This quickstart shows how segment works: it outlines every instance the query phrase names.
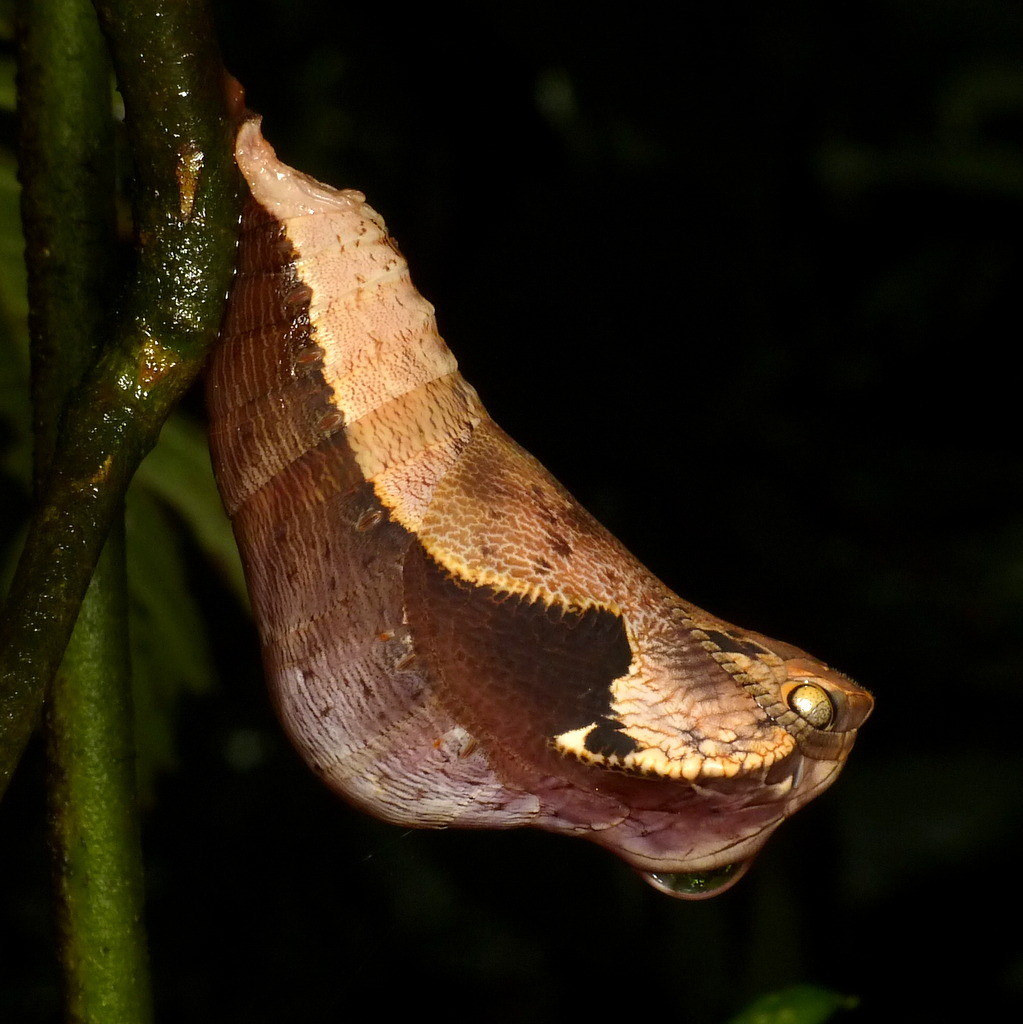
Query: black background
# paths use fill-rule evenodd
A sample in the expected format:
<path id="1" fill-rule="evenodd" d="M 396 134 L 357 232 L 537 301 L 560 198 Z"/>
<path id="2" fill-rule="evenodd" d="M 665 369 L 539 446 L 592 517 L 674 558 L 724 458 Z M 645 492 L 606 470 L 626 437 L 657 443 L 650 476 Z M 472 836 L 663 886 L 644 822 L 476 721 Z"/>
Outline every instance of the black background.
<path id="1" fill-rule="evenodd" d="M 734 891 L 701 905 L 666 900 L 596 846 L 538 833 L 409 833 L 360 817 L 318 786 L 276 732 L 262 688 L 252 626 L 212 584 L 204 601 L 219 642 L 220 688 L 191 702 L 179 732 L 179 771 L 163 777 L 145 822 L 151 940 L 161 1020 L 265 1022 L 345 1020 L 368 996 L 373 1016 L 440 1013 L 444 1018 L 542 1022 L 616 1017 L 721 1022 L 761 992 L 809 980 L 861 997 L 849 1021 L 991 1019 L 1023 1003 L 1023 953 L 1014 906 L 1020 878 L 1019 654 L 1023 583 L 1018 361 L 1023 181 L 1023 7 L 1007 0 L 643 5 L 426 5 L 416 8 L 220 0 L 217 9 L 224 55 L 283 160 L 336 185 L 363 189 L 398 239 L 460 365 L 499 423 L 538 457 L 649 566 L 684 597 L 728 619 L 804 646 L 874 690 L 878 705 L 836 787 L 785 825 Z M 20 1021 L 52 1020 L 54 972 L 45 916 L 46 877 L 31 760 L 4 808 L 21 823 L 0 859 L 25 894 L 10 910 Z"/>

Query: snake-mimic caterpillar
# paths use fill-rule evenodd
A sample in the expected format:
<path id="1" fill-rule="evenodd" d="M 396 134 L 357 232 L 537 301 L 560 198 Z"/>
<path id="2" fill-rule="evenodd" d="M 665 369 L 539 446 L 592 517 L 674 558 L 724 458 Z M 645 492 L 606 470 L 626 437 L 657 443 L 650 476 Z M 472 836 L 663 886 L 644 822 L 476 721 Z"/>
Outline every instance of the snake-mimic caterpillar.
<path id="1" fill-rule="evenodd" d="M 438 333 L 433 307 L 414 289 L 403 257 L 360 192 L 335 190 L 281 164 L 252 117 L 238 131 L 236 156 L 251 193 L 243 218 L 238 268 L 219 345 L 208 378 L 211 438 L 218 481 L 242 551 L 273 699 L 285 728 L 309 764 L 329 785 L 372 814 L 407 826 L 500 828 L 529 825 L 590 839 L 617 853 L 663 891 L 689 897 L 710 896 L 735 880 L 775 827 L 835 779 L 873 702 L 869 694 L 801 650 L 728 624 L 677 597 L 636 560 L 491 419 Z"/>

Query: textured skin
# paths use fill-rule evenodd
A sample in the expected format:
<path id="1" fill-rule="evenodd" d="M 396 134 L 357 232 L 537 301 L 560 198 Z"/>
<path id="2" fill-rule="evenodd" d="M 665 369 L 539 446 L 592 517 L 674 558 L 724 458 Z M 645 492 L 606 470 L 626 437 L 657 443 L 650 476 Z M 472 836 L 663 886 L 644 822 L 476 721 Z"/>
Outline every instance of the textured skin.
<path id="1" fill-rule="evenodd" d="M 529 825 L 584 836 L 615 851 L 644 873 L 705 871 L 750 858 L 780 822 L 833 781 L 873 703 L 867 693 L 797 648 L 733 627 L 673 595 L 491 420 L 438 333 L 432 307 L 413 288 L 404 259 L 360 193 L 336 191 L 280 164 L 251 119 L 239 131 L 236 157 L 253 193 L 244 213 L 238 272 L 208 386 L 214 465 L 246 566 L 270 687 L 283 724 L 302 754 L 327 783 L 373 814 L 404 825 L 494 827 Z M 815 700 L 827 722 L 810 725 Z"/>

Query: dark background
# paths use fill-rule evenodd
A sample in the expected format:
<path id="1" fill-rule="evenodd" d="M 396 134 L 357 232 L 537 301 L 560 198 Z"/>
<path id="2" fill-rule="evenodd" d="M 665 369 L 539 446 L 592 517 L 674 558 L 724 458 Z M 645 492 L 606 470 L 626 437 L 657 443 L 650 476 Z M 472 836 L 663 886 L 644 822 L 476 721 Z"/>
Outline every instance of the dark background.
<path id="1" fill-rule="evenodd" d="M 878 704 L 838 785 L 781 829 L 745 880 L 721 898 L 693 905 L 664 899 L 596 846 L 538 833 L 410 833 L 360 817 L 319 787 L 278 735 L 263 692 L 252 624 L 216 584 L 196 572 L 221 674 L 215 690 L 190 700 L 177 728 L 178 770 L 161 775 L 145 824 L 151 941 L 161 1021 L 333 1021 L 352 1016 L 368 995 L 373 1017 L 439 1013 L 449 1019 L 546 1022 L 615 1016 L 714 1024 L 762 993 L 806 980 L 861 997 L 848 1021 L 993 1019 L 1023 1006 L 1023 951 L 1014 901 L 1020 896 L 1019 654 L 1023 611 L 1023 477 L 1019 444 L 1019 320 L 1023 215 L 1023 6 L 1009 0 L 579 6 L 528 4 L 356 8 L 311 0 L 219 2 L 217 8 L 225 57 L 284 160 L 336 185 L 363 188 L 399 240 L 463 370 L 498 419 L 676 591 L 725 618 L 802 645 L 874 690 Z M 11 1020 L 50 1021 L 55 1003 L 36 750 L 7 800 L 3 865 Z"/>

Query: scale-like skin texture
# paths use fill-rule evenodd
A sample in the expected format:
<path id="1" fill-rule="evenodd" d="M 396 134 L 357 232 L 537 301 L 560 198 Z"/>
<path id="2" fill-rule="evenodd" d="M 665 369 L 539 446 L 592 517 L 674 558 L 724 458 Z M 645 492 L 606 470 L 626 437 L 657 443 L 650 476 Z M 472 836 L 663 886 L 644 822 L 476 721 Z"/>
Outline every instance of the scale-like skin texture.
<path id="1" fill-rule="evenodd" d="M 327 783 L 374 815 L 406 825 L 504 828 L 524 824 L 584 836 L 613 850 L 643 872 L 703 872 L 751 857 L 780 822 L 833 781 L 873 703 L 866 692 L 800 650 L 725 623 L 672 594 L 491 420 L 438 333 L 432 306 L 413 289 L 404 259 L 361 193 L 335 191 L 279 163 L 253 119 L 239 129 L 236 158 L 252 192 L 243 217 L 238 273 L 207 386 L 216 475 L 243 554 L 272 694 L 284 726 L 305 758 Z"/>

